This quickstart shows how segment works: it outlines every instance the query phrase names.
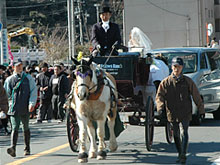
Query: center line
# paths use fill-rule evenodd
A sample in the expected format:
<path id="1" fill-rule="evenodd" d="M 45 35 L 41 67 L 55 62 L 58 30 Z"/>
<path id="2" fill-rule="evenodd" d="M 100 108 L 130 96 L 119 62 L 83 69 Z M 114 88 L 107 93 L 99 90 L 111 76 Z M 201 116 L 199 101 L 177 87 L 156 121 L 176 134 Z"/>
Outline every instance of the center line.
<path id="1" fill-rule="evenodd" d="M 18 165 L 31 160 L 37 158 L 41 156 L 46 155 L 50 153 L 52 153 L 65 148 L 69 146 L 69 143 L 68 143 L 61 145 L 57 147 L 44 151 L 33 155 L 31 155 L 27 157 L 13 162 L 6 164 L 7 165 Z"/>

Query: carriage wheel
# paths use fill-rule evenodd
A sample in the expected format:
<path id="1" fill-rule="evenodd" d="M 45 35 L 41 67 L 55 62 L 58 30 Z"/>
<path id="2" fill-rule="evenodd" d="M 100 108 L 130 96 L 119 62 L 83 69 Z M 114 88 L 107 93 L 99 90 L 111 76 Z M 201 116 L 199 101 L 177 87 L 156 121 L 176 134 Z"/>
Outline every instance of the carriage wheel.
<path id="1" fill-rule="evenodd" d="M 147 98 L 147 102 L 145 110 L 146 110 L 145 126 L 145 141 L 147 150 L 150 151 L 153 143 L 154 126 L 154 105 L 153 100 L 150 96 Z"/>
<path id="2" fill-rule="evenodd" d="M 67 129 L 68 139 L 70 147 L 73 152 L 77 152 L 78 150 L 78 144 L 79 132 L 79 128 L 76 117 L 75 111 L 72 109 L 68 110 L 67 111 Z"/>
<path id="3" fill-rule="evenodd" d="M 167 121 L 166 124 L 165 129 L 166 135 L 166 139 L 169 144 L 171 144 L 172 143 L 174 138 L 173 135 L 173 127 L 170 123 L 170 122 Z"/>

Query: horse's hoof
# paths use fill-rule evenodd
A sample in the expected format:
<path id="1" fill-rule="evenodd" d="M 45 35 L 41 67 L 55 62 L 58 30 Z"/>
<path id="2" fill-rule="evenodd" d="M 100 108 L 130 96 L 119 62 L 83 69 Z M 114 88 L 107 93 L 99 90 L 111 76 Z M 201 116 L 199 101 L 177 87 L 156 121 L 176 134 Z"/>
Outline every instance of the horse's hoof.
<path id="1" fill-rule="evenodd" d="M 88 162 L 88 158 L 83 158 L 85 159 L 78 159 L 78 163 L 87 163 Z"/>
<path id="2" fill-rule="evenodd" d="M 97 160 L 102 160 L 106 159 L 107 154 L 106 153 L 105 151 L 99 151 L 98 153 Z"/>
<path id="3" fill-rule="evenodd" d="M 84 152 L 85 153 L 80 153 L 78 156 L 78 163 L 84 163 L 88 162 L 88 154 Z"/>
<path id="4" fill-rule="evenodd" d="M 97 156 L 96 152 L 89 152 L 89 158 L 96 158 Z"/>
<path id="5" fill-rule="evenodd" d="M 117 143 L 114 143 L 114 145 L 110 145 L 109 148 L 111 152 L 115 152 L 116 151 L 118 147 Z"/>
<path id="6" fill-rule="evenodd" d="M 106 156 L 97 156 L 97 160 L 105 160 L 106 158 Z"/>

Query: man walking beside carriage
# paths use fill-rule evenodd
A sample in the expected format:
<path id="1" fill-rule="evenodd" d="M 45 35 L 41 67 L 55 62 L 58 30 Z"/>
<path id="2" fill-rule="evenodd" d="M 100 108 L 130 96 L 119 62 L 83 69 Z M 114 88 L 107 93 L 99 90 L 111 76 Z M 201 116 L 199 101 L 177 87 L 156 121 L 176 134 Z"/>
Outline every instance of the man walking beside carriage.
<path id="1" fill-rule="evenodd" d="M 183 60 L 178 57 L 172 58 L 172 74 L 163 80 L 160 84 L 156 96 L 157 110 L 160 114 L 165 106 L 168 121 L 173 125 L 174 137 L 176 148 L 178 152 L 178 158 L 177 163 L 186 163 L 186 156 L 188 145 L 188 129 L 190 121 L 192 118 L 192 104 L 191 95 L 193 100 L 197 106 L 199 111 L 200 115 L 204 115 L 205 114 L 203 101 L 197 88 L 194 82 L 189 77 L 182 75 L 182 70 L 184 66 Z M 179 134 L 181 130 L 181 135 Z"/>

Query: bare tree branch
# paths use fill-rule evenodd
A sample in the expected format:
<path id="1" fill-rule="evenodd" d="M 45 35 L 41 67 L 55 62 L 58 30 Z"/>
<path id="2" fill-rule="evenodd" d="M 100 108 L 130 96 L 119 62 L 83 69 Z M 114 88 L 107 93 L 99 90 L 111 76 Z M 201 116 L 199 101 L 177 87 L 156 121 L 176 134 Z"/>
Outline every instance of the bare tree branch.
<path id="1" fill-rule="evenodd" d="M 59 61 L 65 59 L 67 56 L 68 58 L 68 45 L 67 32 L 66 28 L 65 31 L 58 26 L 53 29 L 52 30 L 47 27 L 42 28 L 38 28 L 39 32 L 38 32 L 40 40 L 40 44 L 39 44 L 41 49 L 45 49 L 47 55 L 45 60 L 48 60 L 54 63 L 54 61 Z"/>

